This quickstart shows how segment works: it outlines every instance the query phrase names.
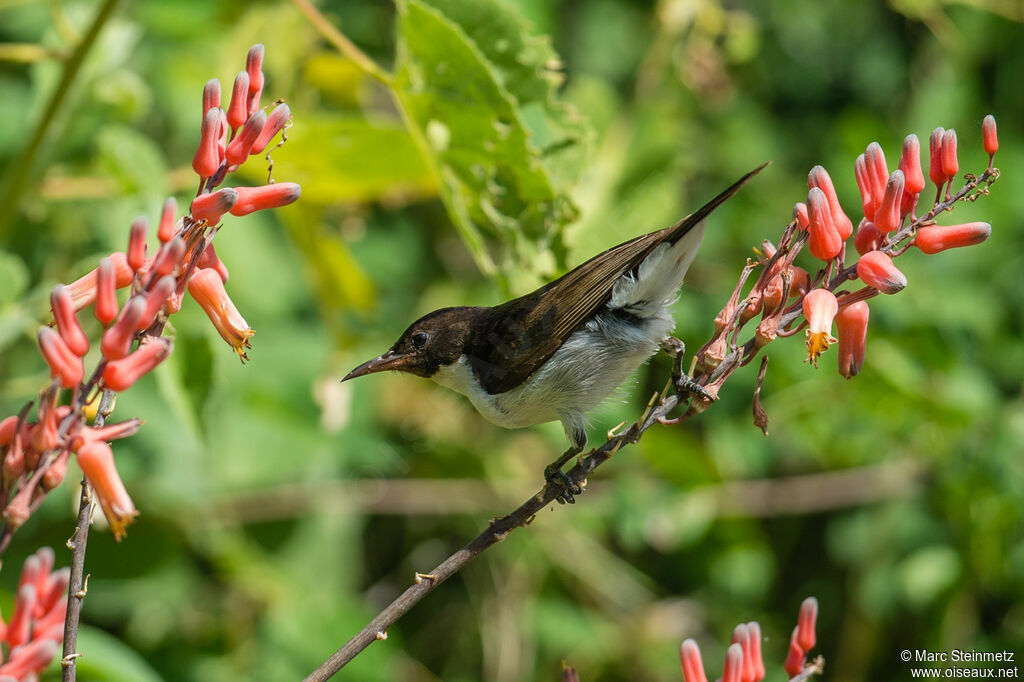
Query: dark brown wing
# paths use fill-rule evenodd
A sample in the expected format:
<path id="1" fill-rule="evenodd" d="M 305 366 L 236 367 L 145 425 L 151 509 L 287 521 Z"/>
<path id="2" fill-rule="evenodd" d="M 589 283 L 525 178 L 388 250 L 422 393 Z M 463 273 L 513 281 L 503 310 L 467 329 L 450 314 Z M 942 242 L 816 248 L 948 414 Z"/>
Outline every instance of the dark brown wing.
<path id="1" fill-rule="evenodd" d="M 622 275 L 637 267 L 656 246 L 664 242 L 673 243 L 682 237 L 737 191 L 751 178 L 765 167 L 767 163 L 745 175 L 695 212 L 670 227 L 635 238 L 597 255 L 560 278 L 531 293 L 491 309 L 488 322 L 480 327 L 480 334 L 467 349 L 470 362 L 484 389 L 491 394 L 502 393 L 518 386 L 558 349 L 567 337 L 608 301 L 615 281 Z"/>

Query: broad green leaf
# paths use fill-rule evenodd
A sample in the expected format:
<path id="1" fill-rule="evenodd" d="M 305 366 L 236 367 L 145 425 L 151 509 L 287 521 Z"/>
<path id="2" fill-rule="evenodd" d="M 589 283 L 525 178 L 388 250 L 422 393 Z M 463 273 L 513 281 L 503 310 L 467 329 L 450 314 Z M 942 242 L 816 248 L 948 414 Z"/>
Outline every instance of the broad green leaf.
<path id="1" fill-rule="evenodd" d="M 437 171 L 446 208 L 483 271 L 494 272 L 496 268 L 483 240 L 497 236 L 504 249 L 498 260 L 504 270 L 523 270 L 538 276 L 566 263 L 562 234 L 564 226 L 576 218 L 577 210 L 559 183 L 569 173 L 559 154 L 575 144 L 575 138 L 563 134 L 565 109 L 545 109 L 554 83 L 550 74 L 539 71 L 540 58 L 553 54 L 542 42 L 524 38 L 522 21 L 514 18 L 508 8 L 491 0 L 468 7 L 445 7 L 457 15 L 455 19 L 419 0 L 400 0 L 398 24 L 396 94 L 413 133 Z M 537 108 L 532 114 L 521 107 L 524 102 Z"/>
<path id="2" fill-rule="evenodd" d="M 274 178 L 296 182 L 302 185 L 302 203 L 332 204 L 339 202 L 366 202 L 384 199 L 392 200 L 432 196 L 436 193 L 435 183 L 409 133 L 398 122 L 387 119 L 371 119 L 349 115 L 302 113 L 301 124 L 287 129 L 287 143 L 270 153 L 274 163 Z M 241 169 L 242 175 L 254 182 L 267 182 L 266 165 L 261 157 L 250 159 Z"/>

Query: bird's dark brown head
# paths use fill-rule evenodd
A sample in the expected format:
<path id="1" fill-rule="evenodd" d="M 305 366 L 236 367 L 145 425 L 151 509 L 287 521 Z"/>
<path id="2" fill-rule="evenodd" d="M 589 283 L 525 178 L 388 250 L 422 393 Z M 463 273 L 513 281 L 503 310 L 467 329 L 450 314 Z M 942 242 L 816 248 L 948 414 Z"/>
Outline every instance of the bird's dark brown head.
<path id="1" fill-rule="evenodd" d="M 457 362 L 474 333 L 473 323 L 486 308 L 472 307 L 455 307 L 441 309 L 428 314 L 413 323 L 387 352 L 358 366 L 341 380 L 344 381 L 368 374 L 384 371 L 400 371 L 431 378 L 441 367 Z"/>

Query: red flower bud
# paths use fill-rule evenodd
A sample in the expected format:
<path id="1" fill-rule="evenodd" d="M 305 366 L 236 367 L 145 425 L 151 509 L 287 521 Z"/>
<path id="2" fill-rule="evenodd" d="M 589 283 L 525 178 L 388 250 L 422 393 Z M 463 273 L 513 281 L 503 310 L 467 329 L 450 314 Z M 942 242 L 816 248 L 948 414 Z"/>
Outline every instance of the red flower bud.
<path id="1" fill-rule="evenodd" d="M 146 311 L 146 301 L 144 297 L 137 295 L 129 299 L 121 311 L 116 321 L 104 333 L 101 340 L 101 351 L 104 357 L 110 360 L 119 360 L 127 355 L 137 329 Z"/>
<path id="2" fill-rule="evenodd" d="M 860 154 L 855 161 L 855 176 L 862 202 L 862 211 L 866 219 L 870 221 L 874 219 L 875 207 L 873 201 L 872 190 L 872 179 L 868 170 L 865 154 Z"/>
<path id="3" fill-rule="evenodd" d="M 12 649 L 30 640 L 31 620 L 36 600 L 36 589 L 34 584 L 24 584 L 18 589 L 13 612 L 7 627 L 5 640 Z"/>
<path id="4" fill-rule="evenodd" d="M 163 206 L 158 231 L 158 238 L 161 244 L 165 243 L 173 237 L 175 230 L 175 219 L 177 208 L 177 204 L 174 197 L 169 197 L 165 202 Z"/>
<path id="5" fill-rule="evenodd" d="M 766 672 L 762 656 L 762 638 L 761 629 L 758 622 L 752 621 L 747 624 L 748 626 L 750 646 L 750 656 L 753 662 L 754 672 L 754 682 L 758 682 L 765 678 Z M 747 654 L 745 651 L 745 658 Z"/>
<path id="6" fill-rule="evenodd" d="M 243 216 L 258 210 L 282 207 L 292 203 L 298 199 L 301 193 L 301 188 L 298 184 L 290 182 L 282 182 L 256 187 L 239 187 L 235 188 L 238 194 L 238 200 L 230 209 L 231 214 L 237 216 Z"/>
<path id="7" fill-rule="evenodd" d="M 887 182 L 890 176 L 883 151 L 878 142 L 873 142 L 868 145 L 865 154 L 866 166 L 871 183 L 873 209 L 876 213 L 882 201 Z"/>
<path id="8" fill-rule="evenodd" d="M 103 373 L 103 381 L 106 388 L 118 392 L 126 390 L 140 378 L 154 368 L 171 353 L 172 346 L 170 339 L 160 338 L 147 342 L 125 358 L 107 363 Z"/>
<path id="9" fill-rule="evenodd" d="M 216 253 L 213 242 L 206 247 L 197 264 L 197 268 L 201 269 L 206 268 L 211 268 L 217 271 L 224 283 L 228 282 L 229 272 L 225 264 L 219 258 Z"/>
<path id="10" fill-rule="evenodd" d="M 264 54 L 264 46 L 261 44 L 255 44 L 250 49 L 247 55 L 246 64 L 246 71 L 249 77 L 248 98 L 247 104 L 249 115 L 253 115 L 259 108 L 260 96 L 264 86 L 264 75 L 262 71 L 262 66 Z"/>
<path id="11" fill-rule="evenodd" d="M 146 307 L 145 311 L 136 327 L 137 331 L 142 331 L 151 325 L 155 320 L 157 315 L 167 300 L 173 295 L 177 283 L 175 277 L 171 275 L 165 275 L 158 280 L 145 295 L 146 303 Z"/>
<path id="12" fill-rule="evenodd" d="M 51 612 L 54 607 L 66 593 L 70 575 L 70 568 L 66 567 L 51 573 L 47 578 L 45 588 L 38 591 L 38 605 L 42 607 L 37 613 L 42 613 L 40 617 L 44 617 Z"/>
<path id="13" fill-rule="evenodd" d="M 902 171 L 896 170 L 892 174 L 885 186 L 883 197 L 876 211 L 874 223 L 879 231 L 886 234 L 897 229 L 902 224 L 901 204 L 904 191 L 905 180 Z"/>
<path id="14" fill-rule="evenodd" d="M 799 611 L 798 622 L 796 637 L 797 643 L 804 652 L 809 651 L 814 648 L 816 642 L 815 631 L 815 623 L 818 612 L 818 603 L 816 598 L 812 596 L 805 599 L 802 603 Z"/>
<path id="15" fill-rule="evenodd" d="M 949 129 L 943 134 L 941 146 L 941 161 L 943 174 L 949 179 L 953 179 L 956 175 L 959 169 L 957 152 L 957 138 L 955 130 Z"/>
<path id="16" fill-rule="evenodd" d="M 248 100 L 249 76 L 246 71 L 241 71 L 236 77 L 234 82 L 229 106 L 227 112 L 227 122 L 233 130 L 239 128 L 245 122 L 248 117 Z"/>
<path id="17" fill-rule="evenodd" d="M 827 289 L 820 288 L 810 291 L 804 298 L 802 304 L 803 313 L 808 322 L 808 327 L 806 331 L 806 345 L 808 353 L 806 360 L 813 362 L 816 367 L 817 358 L 836 340 L 830 333 L 833 320 L 838 312 L 838 303 L 833 293 Z"/>
<path id="18" fill-rule="evenodd" d="M 883 235 L 874 224 L 866 219 L 862 219 L 858 227 L 854 242 L 855 247 L 859 254 L 863 255 L 868 252 L 878 249 L 883 242 Z"/>
<path id="19" fill-rule="evenodd" d="M 89 441 L 82 444 L 77 453 L 77 460 L 82 471 L 93 487 L 116 540 L 120 541 L 124 534 L 124 527 L 131 523 L 138 513 L 116 469 L 111 448 L 107 443 L 100 441 Z"/>
<path id="20" fill-rule="evenodd" d="M 797 642 L 797 629 L 794 629 L 791 639 L 788 654 L 784 665 L 784 669 L 791 677 L 797 675 L 803 670 L 804 664 L 804 653 Z"/>
<path id="21" fill-rule="evenodd" d="M 836 257 L 842 249 L 843 241 L 833 223 L 830 209 L 824 192 L 815 186 L 809 191 L 807 202 L 810 224 L 810 236 L 808 242 L 808 248 L 815 257 L 821 260 L 828 261 Z"/>
<path id="22" fill-rule="evenodd" d="M 866 333 L 869 316 L 869 307 L 865 301 L 859 301 L 842 308 L 839 312 L 836 319 L 838 335 L 838 368 L 841 375 L 848 379 L 859 374 L 864 362 L 866 351 Z"/>
<path id="23" fill-rule="evenodd" d="M 41 673 L 50 663 L 58 652 L 58 643 L 50 638 L 35 639 L 16 651 L 12 650 L 10 660 L 0 667 L 0 677 L 19 680 L 31 678 L 34 673 Z"/>
<path id="24" fill-rule="evenodd" d="M 230 167 L 240 165 L 248 158 L 251 148 L 265 126 L 267 118 L 265 112 L 258 111 L 247 119 L 243 126 L 234 139 L 228 144 L 225 154 L 225 160 Z"/>
<path id="25" fill-rule="evenodd" d="M 95 269 L 68 285 L 76 311 L 82 309 L 96 300 L 97 292 L 97 270 Z M 131 284 L 134 278 L 134 271 L 128 266 L 125 254 L 121 252 L 115 252 L 108 257 L 114 267 L 114 278 L 116 289 Z"/>
<path id="26" fill-rule="evenodd" d="M 929 176 L 932 182 L 940 189 L 945 183 L 948 178 L 943 171 L 942 158 L 942 140 L 945 133 L 945 129 L 941 127 L 936 127 L 930 135 L 929 144 L 930 159 Z"/>
<path id="27" fill-rule="evenodd" d="M 144 217 L 138 217 L 131 225 L 128 249 L 126 253 L 129 266 L 136 272 L 140 270 L 145 263 L 147 250 L 146 239 L 146 235 L 148 224 Z"/>
<path id="28" fill-rule="evenodd" d="M 733 643 L 729 647 L 726 654 L 721 682 L 742 682 L 743 664 L 743 650 L 740 644 Z"/>
<path id="29" fill-rule="evenodd" d="M 70 454 L 68 450 L 62 450 L 52 462 L 43 474 L 41 480 L 41 484 L 44 490 L 49 491 L 54 489 L 62 483 L 66 475 L 68 458 Z"/>
<path id="30" fill-rule="evenodd" d="M 62 388 L 73 388 L 81 382 L 84 375 L 84 368 L 81 357 L 72 352 L 58 332 L 44 325 L 38 332 L 38 342 L 43 356 L 51 370 L 51 377 L 59 379 Z"/>
<path id="31" fill-rule="evenodd" d="M 208 81 L 203 89 L 202 106 L 204 119 L 208 112 L 212 109 L 220 107 L 221 99 L 221 90 L 219 80 L 215 78 Z"/>
<path id="32" fill-rule="evenodd" d="M 905 179 L 905 191 L 909 194 L 918 194 L 926 187 L 920 160 L 920 144 L 917 135 L 911 134 L 904 139 L 898 168 L 903 172 Z"/>
<path id="33" fill-rule="evenodd" d="M 173 238 L 161 247 L 154 258 L 151 270 L 157 278 L 173 273 L 180 264 L 184 255 L 185 249 L 185 244 L 182 236 L 178 235 Z"/>
<path id="34" fill-rule="evenodd" d="M 12 415 L 0 421 L 0 447 L 9 445 L 12 441 L 17 430 L 19 421 L 19 417 L 16 415 Z"/>
<path id="35" fill-rule="evenodd" d="M 991 224 L 983 222 L 974 222 L 963 224 L 946 226 L 930 225 L 919 228 L 913 243 L 923 252 L 927 254 L 934 254 L 952 248 L 976 245 L 986 240 L 991 235 Z"/>
<path id="36" fill-rule="evenodd" d="M 40 454 L 55 448 L 59 445 L 60 441 L 58 430 L 58 424 L 57 411 L 51 402 L 41 401 L 39 408 L 39 421 L 31 428 L 29 441 L 33 449 Z"/>
<path id="37" fill-rule="evenodd" d="M 866 285 L 871 286 L 886 294 L 896 294 L 907 286 L 907 280 L 904 274 L 896 268 L 890 256 L 880 251 L 872 251 L 863 255 L 857 264 L 857 270 L 858 276 Z"/>
<path id="38" fill-rule="evenodd" d="M 754 682 L 755 678 L 755 667 L 751 654 L 750 635 L 748 626 L 745 624 L 739 624 L 734 629 L 732 640 L 732 644 L 738 644 L 741 646 L 743 655 L 742 660 L 742 667 L 741 682 Z"/>
<path id="39" fill-rule="evenodd" d="M 793 214 L 793 219 L 796 221 L 798 230 L 806 230 L 809 226 L 809 216 L 807 206 L 804 202 L 797 202 L 794 207 Z"/>
<path id="40" fill-rule="evenodd" d="M 67 346 L 76 355 L 82 358 L 88 351 L 90 342 L 79 324 L 70 291 L 66 286 L 56 285 L 51 293 L 51 307 L 60 334 Z"/>
<path id="41" fill-rule="evenodd" d="M 998 151 L 999 146 L 998 142 L 996 121 L 993 115 L 989 114 L 984 118 L 982 126 L 983 142 L 984 151 L 991 157 Z"/>
<path id="42" fill-rule="evenodd" d="M 683 641 L 680 650 L 680 658 L 684 682 L 708 682 L 704 669 L 699 648 L 695 640 L 691 638 Z"/>
<path id="43" fill-rule="evenodd" d="M 220 221 L 221 216 L 233 207 L 238 199 L 238 194 L 234 188 L 223 188 L 215 192 L 200 195 L 193 200 L 190 207 L 190 213 L 194 220 L 205 220 L 208 224 L 213 225 Z"/>
<path id="44" fill-rule="evenodd" d="M 832 181 L 826 170 L 822 166 L 818 165 L 812 168 L 808 176 L 808 188 L 817 187 L 823 191 L 828 201 L 834 226 L 843 240 L 847 239 L 852 233 L 853 229 L 852 222 L 843 210 L 838 198 Z"/>
<path id="45" fill-rule="evenodd" d="M 220 108 L 215 108 L 208 111 L 204 117 L 201 129 L 201 138 L 192 162 L 193 170 L 202 178 L 207 178 L 215 174 L 220 164 L 219 139 Z"/>
<path id="46" fill-rule="evenodd" d="M 250 154 L 259 154 L 265 149 L 271 140 L 279 131 L 283 129 L 290 119 L 291 115 L 289 106 L 282 102 L 275 107 L 267 119 L 266 123 L 250 150 Z"/>
<path id="47" fill-rule="evenodd" d="M 96 271 L 96 300 L 94 310 L 95 317 L 105 326 L 111 322 L 118 314 L 118 304 L 116 296 L 117 285 L 115 267 L 110 258 L 104 258 Z"/>

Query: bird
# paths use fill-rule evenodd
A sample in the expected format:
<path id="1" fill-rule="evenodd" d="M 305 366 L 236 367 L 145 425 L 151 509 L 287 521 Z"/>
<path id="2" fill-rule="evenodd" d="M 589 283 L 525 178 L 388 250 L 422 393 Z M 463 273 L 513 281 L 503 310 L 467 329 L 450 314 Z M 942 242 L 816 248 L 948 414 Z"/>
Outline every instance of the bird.
<path id="1" fill-rule="evenodd" d="M 749 172 L 697 210 L 669 227 L 645 234 L 608 249 L 533 292 L 493 307 L 475 306 L 446 307 L 429 313 L 412 323 L 386 352 L 354 368 L 341 381 L 384 371 L 398 371 L 430 379 L 467 397 L 481 416 L 502 427 L 517 428 L 557 420 L 562 424 L 571 447 L 545 469 L 545 481 L 556 488 L 556 500 L 571 503 L 581 491 L 561 470 L 566 461 L 586 448 L 586 414 L 610 396 L 630 375 L 661 348 L 670 349 L 682 345 L 672 337 L 675 323 L 670 309 L 702 241 L 707 217 L 763 168 L 767 163 Z"/>

